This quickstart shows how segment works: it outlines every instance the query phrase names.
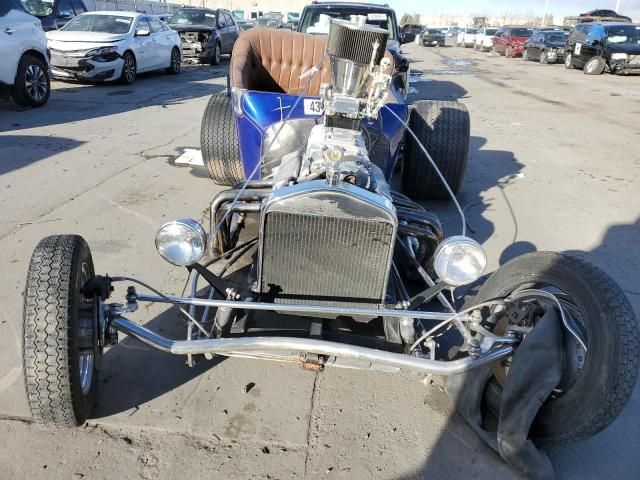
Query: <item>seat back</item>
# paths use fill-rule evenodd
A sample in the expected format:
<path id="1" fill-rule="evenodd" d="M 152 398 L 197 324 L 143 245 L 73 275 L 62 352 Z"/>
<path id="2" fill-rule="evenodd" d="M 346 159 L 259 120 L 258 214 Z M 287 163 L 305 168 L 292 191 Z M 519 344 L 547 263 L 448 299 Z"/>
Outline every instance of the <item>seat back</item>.
<path id="1" fill-rule="evenodd" d="M 299 79 L 301 75 L 317 65 L 324 58 L 326 47 L 326 36 L 300 33 L 284 29 L 254 28 L 241 34 L 234 47 L 231 60 L 230 73 L 230 87 L 250 90 L 299 95 L 307 84 L 308 78 Z M 330 63 L 327 57 L 318 73 L 314 76 L 305 96 L 319 96 L 320 83 L 329 83 L 331 79 Z M 385 56 L 393 62 L 392 56 L 388 50 Z"/>

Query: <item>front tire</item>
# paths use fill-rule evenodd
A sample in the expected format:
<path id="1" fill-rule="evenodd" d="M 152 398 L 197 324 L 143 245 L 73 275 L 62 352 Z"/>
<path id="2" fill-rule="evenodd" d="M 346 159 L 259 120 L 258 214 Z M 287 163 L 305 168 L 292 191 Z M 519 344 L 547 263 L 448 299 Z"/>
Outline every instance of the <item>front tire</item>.
<path id="1" fill-rule="evenodd" d="M 514 259 L 497 270 L 482 286 L 476 298 L 476 303 L 502 298 L 517 290 L 524 288 L 544 288 L 559 292 L 555 293 L 564 303 L 585 332 L 588 350 L 582 359 L 581 367 L 577 370 L 570 359 L 577 354 L 574 337 L 568 337 L 563 354 L 565 375 L 572 374 L 572 380 L 556 398 L 548 399 L 541 408 L 532 426 L 531 435 L 536 440 L 553 443 L 579 440 L 589 437 L 602 430 L 616 418 L 630 397 L 637 377 L 640 363 L 640 332 L 632 307 L 622 290 L 607 274 L 585 261 L 565 255 L 551 252 L 535 252 Z M 494 403 L 486 396 L 488 404 Z M 565 331 L 565 337 L 571 334 Z M 485 393 L 490 394 L 488 387 Z"/>
<path id="2" fill-rule="evenodd" d="M 232 186 L 244 180 L 244 170 L 240 154 L 236 125 L 230 98 L 226 93 L 222 92 L 212 95 L 203 116 L 201 127 L 201 146 L 203 161 L 212 180 L 218 184 Z"/>
<path id="3" fill-rule="evenodd" d="M 220 42 L 216 42 L 210 61 L 211 66 L 216 66 L 220 64 L 222 52 Z"/>
<path id="4" fill-rule="evenodd" d="M 453 193 L 457 193 L 462 184 L 466 168 L 470 134 L 470 118 L 466 108 L 462 103 L 451 101 L 417 101 L 411 113 L 409 126 L 427 150 L 443 175 Z M 432 166 L 412 136 L 406 132 L 406 139 L 402 185 L 406 194 L 413 198 L 449 199 L 450 195 Z"/>
<path id="5" fill-rule="evenodd" d="M 88 280 L 94 276 L 94 269 L 90 250 L 83 238 L 76 235 L 58 235 L 47 237 L 40 241 L 31 257 L 24 296 L 23 343 L 23 364 L 26 393 L 33 418 L 39 424 L 70 427 L 83 424 L 93 410 L 98 382 L 98 367 L 102 351 L 98 344 L 97 311 L 95 301 L 84 297 L 82 290 Z"/>
<path id="6" fill-rule="evenodd" d="M 522 55 L 523 62 L 524 61 L 529 61 L 530 59 L 528 54 L 528 50 L 526 49 L 524 49 Z"/>
<path id="7" fill-rule="evenodd" d="M 135 57 L 133 53 L 128 51 L 123 54 L 123 61 L 124 61 L 120 78 L 120 82 L 123 84 L 128 85 L 132 84 L 135 81 L 137 73 L 137 65 Z"/>
<path id="8" fill-rule="evenodd" d="M 24 55 L 20 60 L 17 71 L 14 85 L 11 92 L 11 96 L 18 105 L 28 107 L 40 107 L 47 103 L 50 95 L 50 81 L 47 72 L 47 67 L 43 61 L 32 55 Z"/>
<path id="9" fill-rule="evenodd" d="M 599 75 L 603 73 L 605 69 L 606 65 L 605 59 L 599 56 L 594 56 L 587 61 L 583 69 L 583 73 L 589 75 Z"/>
<path id="10" fill-rule="evenodd" d="M 170 66 L 166 69 L 166 73 L 174 75 L 178 74 L 181 70 L 181 63 L 182 59 L 181 58 L 180 51 L 178 48 L 174 47 L 171 52 Z"/>
<path id="11" fill-rule="evenodd" d="M 540 52 L 539 62 L 542 64 L 547 64 L 549 63 L 548 56 L 548 52 L 544 50 Z"/>
<path id="12" fill-rule="evenodd" d="M 511 46 L 507 46 L 505 50 L 505 57 L 509 59 L 512 52 L 512 48 Z"/>

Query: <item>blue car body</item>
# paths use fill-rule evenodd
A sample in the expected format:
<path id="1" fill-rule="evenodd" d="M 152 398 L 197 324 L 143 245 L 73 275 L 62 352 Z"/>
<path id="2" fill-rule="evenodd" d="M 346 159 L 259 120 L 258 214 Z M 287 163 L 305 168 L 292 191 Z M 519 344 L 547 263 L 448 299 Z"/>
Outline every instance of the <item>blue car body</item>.
<path id="1" fill-rule="evenodd" d="M 272 125 L 285 119 L 298 99 L 298 95 L 257 91 L 244 91 L 234 109 L 241 158 L 246 180 L 255 171 L 254 175 L 249 179 L 258 181 L 261 177 L 260 167 L 256 169 L 256 165 L 261 159 L 266 130 Z M 387 157 L 383 168 L 386 179 L 390 179 L 392 175 L 399 156 L 404 135 L 404 125 L 388 111 L 384 108 L 380 111 L 381 121 L 363 121 L 363 126 L 375 134 L 381 133 L 387 139 L 382 145 L 388 145 Z M 393 86 L 388 94 L 395 97 L 395 101 L 386 104 L 401 118 L 408 122 L 409 109 L 400 93 Z M 289 117 L 289 120 L 321 118 L 321 113 L 305 114 L 304 101 L 300 100 Z M 305 97 L 305 99 L 318 99 L 318 97 Z"/>

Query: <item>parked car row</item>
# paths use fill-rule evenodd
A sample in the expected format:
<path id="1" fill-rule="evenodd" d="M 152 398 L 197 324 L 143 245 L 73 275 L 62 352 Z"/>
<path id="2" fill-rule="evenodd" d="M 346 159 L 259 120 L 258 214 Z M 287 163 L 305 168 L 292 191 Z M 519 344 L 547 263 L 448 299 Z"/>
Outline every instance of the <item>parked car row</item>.
<path id="1" fill-rule="evenodd" d="M 537 29 L 516 25 L 506 25 L 496 29 L 486 28 L 482 29 L 468 28 L 462 29 L 456 38 L 456 45 L 464 47 L 473 47 L 478 50 L 487 51 L 510 58 L 521 57 L 526 61 L 538 61 L 545 64 L 563 63 L 567 69 L 582 69 L 585 74 L 597 75 L 606 71 L 617 74 L 640 73 L 640 25 L 622 21 L 598 21 L 592 17 L 584 17 L 590 20 L 576 24 L 569 32 L 564 27 L 546 27 Z M 623 19 L 627 17 L 618 16 Z"/>

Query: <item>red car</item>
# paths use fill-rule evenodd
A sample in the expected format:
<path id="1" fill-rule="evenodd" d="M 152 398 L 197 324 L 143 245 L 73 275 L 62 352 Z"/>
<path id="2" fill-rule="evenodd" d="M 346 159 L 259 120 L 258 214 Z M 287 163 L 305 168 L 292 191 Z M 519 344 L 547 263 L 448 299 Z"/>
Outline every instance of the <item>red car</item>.
<path id="1" fill-rule="evenodd" d="M 524 43 L 528 38 L 532 36 L 533 32 L 531 28 L 523 26 L 503 26 L 496 32 L 493 38 L 493 51 L 501 55 L 504 55 L 509 58 L 512 58 L 522 53 Z"/>

